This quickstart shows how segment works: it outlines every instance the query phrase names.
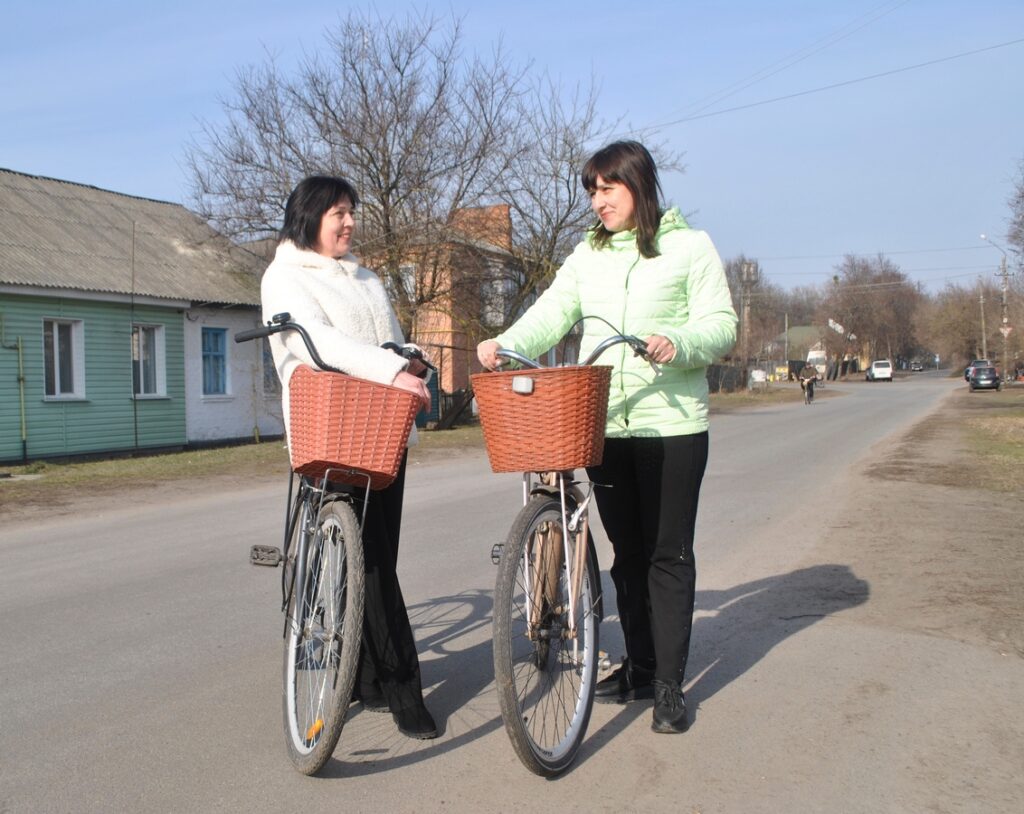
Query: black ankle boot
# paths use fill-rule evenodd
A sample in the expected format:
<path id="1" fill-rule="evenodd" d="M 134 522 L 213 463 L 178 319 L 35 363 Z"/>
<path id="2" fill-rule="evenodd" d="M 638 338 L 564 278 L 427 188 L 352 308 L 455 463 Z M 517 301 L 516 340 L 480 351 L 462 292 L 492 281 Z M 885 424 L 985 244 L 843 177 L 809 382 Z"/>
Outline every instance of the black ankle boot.
<path id="1" fill-rule="evenodd" d="M 595 700 L 599 703 L 613 703 L 624 704 L 631 701 L 654 698 L 654 692 L 652 684 L 653 676 L 653 671 L 634 665 L 627 658 L 622 661 L 621 666 L 604 679 L 598 682 L 595 689 Z"/>
<path id="2" fill-rule="evenodd" d="M 392 715 L 400 732 L 409 737 L 416 739 L 432 739 L 438 736 L 436 723 L 422 701 L 418 705 L 402 708 L 397 711 L 392 710 Z"/>
<path id="3" fill-rule="evenodd" d="M 652 729 L 656 733 L 676 734 L 686 732 L 689 727 L 688 717 L 684 694 L 679 683 L 675 682 L 667 682 L 656 679 L 652 682 L 655 700 L 653 712 Z"/>
<path id="4" fill-rule="evenodd" d="M 393 718 L 400 732 L 409 737 L 417 739 L 431 739 L 437 737 L 438 733 L 436 724 L 424 703 L 418 680 L 417 681 L 385 688 Z"/>

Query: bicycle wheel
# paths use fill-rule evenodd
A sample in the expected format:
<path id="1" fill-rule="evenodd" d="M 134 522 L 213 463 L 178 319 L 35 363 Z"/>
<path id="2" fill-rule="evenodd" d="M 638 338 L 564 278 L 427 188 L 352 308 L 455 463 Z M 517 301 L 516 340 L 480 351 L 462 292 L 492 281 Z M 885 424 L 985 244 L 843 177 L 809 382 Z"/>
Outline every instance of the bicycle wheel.
<path id="1" fill-rule="evenodd" d="M 570 635 L 569 584 L 564 560 L 562 519 L 559 499 L 535 495 L 519 513 L 504 546 L 497 579 L 494 618 L 494 656 L 496 681 L 504 724 L 517 754 L 528 769 L 541 776 L 553 776 L 565 770 L 572 762 L 585 735 L 592 708 L 597 671 L 599 622 L 601 616 L 599 575 L 594 547 L 589 539 L 580 578 L 579 600 L 574 609 L 575 636 Z"/>
<path id="2" fill-rule="evenodd" d="M 287 610 L 283 708 L 287 747 L 290 758 L 297 769 L 308 776 L 316 773 L 329 759 L 339 739 L 352 692 L 360 649 L 365 581 L 362 544 L 358 523 L 352 508 L 344 500 L 330 500 L 323 505 L 312 528 L 307 521 L 315 506 L 315 500 L 304 504 L 295 533 L 306 537 L 306 546 L 295 545 L 294 581 Z"/>

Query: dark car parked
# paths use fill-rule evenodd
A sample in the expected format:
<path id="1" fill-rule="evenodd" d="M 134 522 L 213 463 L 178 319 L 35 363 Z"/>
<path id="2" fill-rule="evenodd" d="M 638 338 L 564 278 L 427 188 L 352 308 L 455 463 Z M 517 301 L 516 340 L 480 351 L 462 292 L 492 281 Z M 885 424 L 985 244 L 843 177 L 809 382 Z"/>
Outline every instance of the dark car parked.
<path id="1" fill-rule="evenodd" d="M 971 371 L 968 377 L 969 390 L 973 391 L 979 389 L 994 389 L 998 390 L 1002 387 L 999 375 L 995 367 L 989 366 L 976 366 Z"/>
<path id="2" fill-rule="evenodd" d="M 964 380 L 969 382 L 973 369 L 980 366 L 991 366 L 991 362 L 986 359 L 975 359 L 964 369 Z"/>

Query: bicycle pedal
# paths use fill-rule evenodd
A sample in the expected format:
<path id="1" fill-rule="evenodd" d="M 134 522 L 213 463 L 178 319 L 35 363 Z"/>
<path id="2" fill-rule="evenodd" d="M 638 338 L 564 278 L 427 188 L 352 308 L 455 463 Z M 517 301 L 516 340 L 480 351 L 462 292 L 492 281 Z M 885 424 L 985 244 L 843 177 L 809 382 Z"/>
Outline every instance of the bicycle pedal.
<path id="1" fill-rule="evenodd" d="M 249 560 L 252 565 L 260 566 L 277 567 L 282 561 L 282 555 L 280 549 L 276 547 L 257 545 L 253 545 L 250 550 L 250 555 Z"/>
<path id="2" fill-rule="evenodd" d="M 501 559 L 504 543 L 496 543 L 491 550 L 491 560 L 494 565 L 498 565 Z"/>

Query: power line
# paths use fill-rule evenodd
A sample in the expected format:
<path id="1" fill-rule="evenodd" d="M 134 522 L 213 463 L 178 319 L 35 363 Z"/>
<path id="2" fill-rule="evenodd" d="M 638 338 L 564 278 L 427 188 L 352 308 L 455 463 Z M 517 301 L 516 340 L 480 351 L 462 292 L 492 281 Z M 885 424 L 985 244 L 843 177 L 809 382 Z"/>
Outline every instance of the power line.
<path id="1" fill-rule="evenodd" d="M 813 94 L 914 70 L 1018 44 L 1024 43 L 1024 38 L 1017 39 L 912 65 L 807 90 L 711 112 L 697 114 L 648 126 L 648 129 L 656 129 L 752 108 Z"/>
<path id="2" fill-rule="evenodd" d="M 693 110 L 693 114 L 699 113 L 749 87 L 775 75 L 803 61 L 852 35 L 909 2 L 909 0 L 901 0 L 894 5 L 889 0 L 828 35 L 793 53 L 728 86 L 720 91 L 714 92 L 695 101 L 681 110 Z M 871 17 L 866 22 L 847 31 L 852 26 L 866 17 Z"/>

